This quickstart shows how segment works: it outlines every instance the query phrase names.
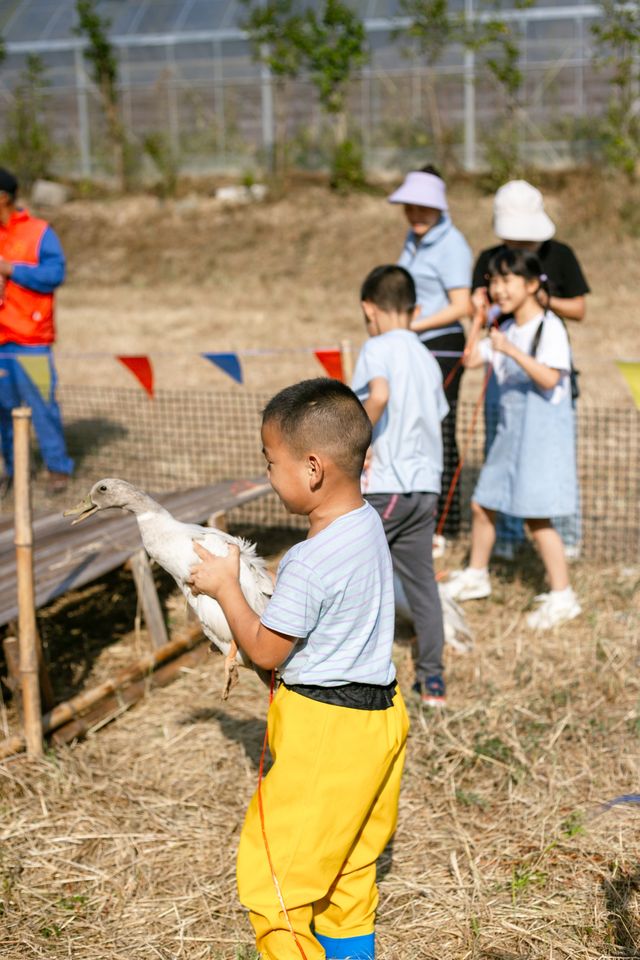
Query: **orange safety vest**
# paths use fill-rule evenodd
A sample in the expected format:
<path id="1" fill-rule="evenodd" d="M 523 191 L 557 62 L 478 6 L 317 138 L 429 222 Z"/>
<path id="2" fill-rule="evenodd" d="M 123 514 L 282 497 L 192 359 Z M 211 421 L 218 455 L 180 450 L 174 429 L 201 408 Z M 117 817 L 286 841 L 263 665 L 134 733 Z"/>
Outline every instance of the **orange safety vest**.
<path id="1" fill-rule="evenodd" d="M 8 278 L 0 295 L 0 344 L 9 342 L 27 345 L 49 344 L 55 340 L 54 311 L 53 293 L 44 294 L 23 287 Z M 48 226 L 46 221 L 32 217 L 26 210 L 18 210 L 13 213 L 6 225 L 0 224 L 0 257 L 19 265 L 38 265 L 41 238 Z"/>

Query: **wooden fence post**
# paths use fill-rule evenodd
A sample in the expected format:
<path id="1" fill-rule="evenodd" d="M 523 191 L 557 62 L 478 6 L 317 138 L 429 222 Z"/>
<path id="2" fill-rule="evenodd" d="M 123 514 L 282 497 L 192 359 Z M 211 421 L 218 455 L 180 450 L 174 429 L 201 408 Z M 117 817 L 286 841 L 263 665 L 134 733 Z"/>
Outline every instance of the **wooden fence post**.
<path id="1" fill-rule="evenodd" d="M 30 439 L 31 409 L 27 407 L 13 409 L 14 445 L 14 539 L 16 554 L 20 659 L 24 731 L 28 754 L 37 757 L 43 755 L 43 739 L 35 608 L 33 566 L 33 537 L 31 511 L 30 460 Z"/>
<path id="2" fill-rule="evenodd" d="M 149 559 L 145 550 L 141 548 L 128 560 L 128 565 L 132 572 L 145 623 L 154 648 L 158 649 L 170 642 L 162 608 L 155 585 Z"/>
<path id="3" fill-rule="evenodd" d="M 346 339 L 340 342 L 340 351 L 344 383 L 350 386 L 353 378 L 353 373 L 354 369 L 352 344 L 350 340 Z"/>

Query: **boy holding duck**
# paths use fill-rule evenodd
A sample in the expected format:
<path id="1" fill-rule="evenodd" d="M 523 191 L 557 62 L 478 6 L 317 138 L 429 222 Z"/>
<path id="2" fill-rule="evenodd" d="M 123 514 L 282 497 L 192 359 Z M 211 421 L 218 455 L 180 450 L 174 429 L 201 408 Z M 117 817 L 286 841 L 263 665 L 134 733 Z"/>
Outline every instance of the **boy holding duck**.
<path id="1" fill-rule="evenodd" d="M 394 832 L 408 727 L 407 715 L 391 658 L 394 630 L 394 603 L 391 559 L 380 516 L 361 494 L 361 473 L 371 438 L 371 421 L 353 392 L 339 381 L 320 378 L 291 385 L 271 399 L 263 414 L 262 441 L 271 484 L 289 512 L 309 517 L 308 537 L 287 551 L 280 564 L 273 596 L 261 618 L 250 609 L 238 585 L 238 551 L 232 548 L 226 558 L 214 557 L 195 545 L 202 563 L 192 568 L 192 589 L 212 595 L 220 602 L 239 646 L 261 668 L 278 671 L 280 682 L 268 714 L 269 743 L 274 762 L 261 788 L 264 819 L 273 873 L 266 853 L 257 793 L 250 803 L 240 839 L 237 868 L 240 899 L 248 909 L 261 956 L 275 960 L 342 958 L 373 960 L 375 911 L 377 906 L 376 862 Z"/>

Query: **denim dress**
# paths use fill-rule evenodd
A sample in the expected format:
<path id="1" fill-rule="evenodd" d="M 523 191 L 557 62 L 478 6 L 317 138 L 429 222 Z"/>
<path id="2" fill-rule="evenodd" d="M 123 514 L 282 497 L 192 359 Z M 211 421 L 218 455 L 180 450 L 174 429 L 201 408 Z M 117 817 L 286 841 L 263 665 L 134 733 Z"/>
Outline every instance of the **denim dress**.
<path id="1" fill-rule="evenodd" d="M 567 516 L 577 511 L 577 484 L 574 412 L 569 394 L 554 405 L 531 380 L 525 383 L 500 385 L 497 430 L 473 494 L 473 500 L 485 508 L 514 516 L 534 519 Z"/>

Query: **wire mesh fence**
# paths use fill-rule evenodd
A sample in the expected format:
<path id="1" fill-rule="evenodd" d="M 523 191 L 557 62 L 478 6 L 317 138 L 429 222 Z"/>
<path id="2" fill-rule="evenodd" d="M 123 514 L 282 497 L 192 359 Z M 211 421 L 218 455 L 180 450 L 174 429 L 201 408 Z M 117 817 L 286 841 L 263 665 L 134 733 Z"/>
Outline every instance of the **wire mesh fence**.
<path id="1" fill-rule="evenodd" d="M 139 390 L 69 386 L 59 389 L 69 450 L 76 461 L 76 472 L 63 503 L 47 497 L 41 472 L 34 480 L 35 509 L 60 509 L 84 495 L 95 481 L 106 476 L 119 476 L 154 493 L 198 486 L 221 480 L 253 477 L 265 474 L 260 439 L 261 411 L 270 395 L 246 391 L 159 391 L 153 400 Z M 581 555 L 586 561 L 635 563 L 640 561 L 640 414 L 633 406 L 614 408 L 580 404 L 577 417 L 578 465 L 581 494 Z M 468 536 L 470 516 L 469 501 L 484 458 L 485 430 L 484 417 L 479 415 L 474 431 L 470 431 L 474 405 L 466 402 L 458 405 L 458 443 L 466 458 L 461 476 L 462 538 Z M 288 516 L 275 494 L 235 511 L 235 521 L 257 525 L 305 527 L 304 519 Z M 4 513 L 11 509 L 8 501 L 3 502 Z"/>

